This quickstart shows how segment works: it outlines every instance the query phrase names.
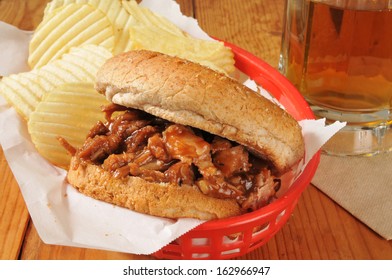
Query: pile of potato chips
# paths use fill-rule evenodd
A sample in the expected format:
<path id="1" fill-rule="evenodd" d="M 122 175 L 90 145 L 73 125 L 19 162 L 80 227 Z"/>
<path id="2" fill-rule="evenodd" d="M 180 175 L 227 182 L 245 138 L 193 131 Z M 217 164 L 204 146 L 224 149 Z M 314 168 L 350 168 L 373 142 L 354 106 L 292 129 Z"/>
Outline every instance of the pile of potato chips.
<path id="1" fill-rule="evenodd" d="M 127 1 L 113 0 L 53 0 L 46 6 L 43 19 L 35 31 L 30 43 L 28 63 L 32 71 L 11 75 L 0 80 L 0 93 L 18 112 L 26 120 L 31 138 L 39 153 L 55 165 L 64 168 L 68 168 L 70 157 L 57 139 L 61 137 L 75 147 L 82 145 L 89 130 L 97 121 L 105 119 L 101 107 L 109 102 L 94 90 L 95 74 L 107 59 L 117 54 L 134 49 L 147 49 L 181 57 L 200 63 L 218 71 L 228 74 L 234 71 L 234 60 L 232 52 L 220 42 L 202 40 L 191 37 L 168 20 L 137 4 L 135 0 Z"/>

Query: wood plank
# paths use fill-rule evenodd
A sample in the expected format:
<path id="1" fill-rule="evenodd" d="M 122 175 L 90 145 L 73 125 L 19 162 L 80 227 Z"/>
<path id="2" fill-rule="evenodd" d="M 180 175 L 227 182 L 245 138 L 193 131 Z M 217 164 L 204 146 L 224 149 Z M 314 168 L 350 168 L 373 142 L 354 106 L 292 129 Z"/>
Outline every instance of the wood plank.
<path id="1" fill-rule="evenodd" d="M 190 17 L 194 17 L 194 5 L 193 1 L 185 0 L 174 0 L 180 5 L 180 9 L 183 14 Z"/>
<path id="2" fill-rule="evenodd" d="M 43 14 L 43 10 L 49 0 L 4 0 L 0 2 L 0 20 L 16 26 L 21 29 L 26 30 L 34 30 L 41 20 Z"/>
<path id="3" fill-rule="evenodd" d="M 195 0 L 195 15 L 198 20 L 201 27 L 210 35 L 235 44 L 243 48 L 264 60 L 272 66 L 277 67 L 279 56 L 283 19 L 284 1 L 267 0 L 259 1 L 255 0 L 241 1 L 213 1 Z"/>
<path id="4" fill-rule="evenodd" d="M 0 169 L 1 173 L 0 182 L 0 259 L 17 259 L 21 248 L 26 228 L 29 221 L 29 215 L 18 186 L 9 167 L 4 157 L 3 149 L 0 146 Z"/>
<path id="5" fill-rule="evenodd" d="M 21 22 L 25 21 L 24 20 L 25 14 L 25 2 L 27 1 L 13 1 L 10 0 L 6 1 L 0 1 L 0 20 L 15 26 L 20 26 Z"/>

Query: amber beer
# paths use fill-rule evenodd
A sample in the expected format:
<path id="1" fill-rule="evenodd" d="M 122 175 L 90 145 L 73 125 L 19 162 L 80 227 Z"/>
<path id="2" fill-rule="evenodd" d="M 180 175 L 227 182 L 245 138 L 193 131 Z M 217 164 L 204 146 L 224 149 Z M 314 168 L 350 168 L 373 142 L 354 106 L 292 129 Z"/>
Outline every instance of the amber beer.
<path id="1" fill-rule="evenodd" d="M 371 130 L 373 134 L 379 134 L 368 137 L 370 142 L 361 147 L 353 147 L 354 151 L 345 151 L 346 154 L 369 154 L 391 149 L 383 136 L 389 133 L 392 122 L 392 12 L 389 1 L 379 1 L 349 0 L 331 1 L 287 0 L 286 12 L 280 64 L 280 70 L 299 90 L 311 106 L 317 116 L 326 118 L 330 121 L 339 120 L 348 122 L 347 130 L 354 132 L 353 139 L 344 141 L 356 141 L 354 137 L 364 137 L 356 132 Z"/>

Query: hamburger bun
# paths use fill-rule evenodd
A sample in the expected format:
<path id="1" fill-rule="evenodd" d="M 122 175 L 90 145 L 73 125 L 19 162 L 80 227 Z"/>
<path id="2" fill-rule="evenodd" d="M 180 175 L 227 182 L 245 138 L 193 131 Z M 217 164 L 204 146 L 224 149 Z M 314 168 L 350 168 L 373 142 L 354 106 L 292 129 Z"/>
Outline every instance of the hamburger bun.
<path id="1" fill-rule="evenodd" d="M 263 159 L 268 167 L 268 172 L 264 169 L 261 181 L 266 187 L 244 191 L 248 198 L 236 196 L 206 195 L 202 184 L 179 184 L 171 182 L 157 182 L 132 174 L 118 178 L 112 172 L 105 170 L 104 165 L 81 160 L 77 153 L 73 156 L 67 178 L 70 183 L 81 192 L 93 198 L 143 213 L 168 218 L 194 218 L 207 220 L 240 215 L 250 209 L 254 210 L 268 203 L 274 195 L 277 184 L 276 177 L 290 170 L 304 155 L 304 145 L 301 130 L 297 122 L 287 113 L 279 107 L 226 75 L 214 71 L 204 66 L 175 57 L 151 51 L 139 50 L 120 54 L 108 60 L 97 73 L 96 84 L 97 91 L 105 95 L 109 101 L 133 110 L 139 110 L 174 124 L 206 132 L 246 148 L 253 157 Z M 204 175 L 201 167 L 198 172 Z"/>
<path id="2" fill-rule="evenodd" d="M 194 186 L 186 186 L 178 187 L 178 185 L 167 183 L 158 183 L 150 182 L 138 177 L 133 176 L 129 176 L 125 178 L 114 178 L 110 172 L 104 170 L 99 166 L 91 164 L 79 164 L 76 169 L 71 168 L 68 174 L 68 181 L 82 193 L 90 197 L 142 213 L 161 217 L 177 219 L 178 218 L 194 218 L 204 220 L 208 220 L 217 219 L 240 215 L 242 211 L 235 199 L 222 199 L 206 196 Z M 76 163 L 74 161 L 71 166 Z"/>

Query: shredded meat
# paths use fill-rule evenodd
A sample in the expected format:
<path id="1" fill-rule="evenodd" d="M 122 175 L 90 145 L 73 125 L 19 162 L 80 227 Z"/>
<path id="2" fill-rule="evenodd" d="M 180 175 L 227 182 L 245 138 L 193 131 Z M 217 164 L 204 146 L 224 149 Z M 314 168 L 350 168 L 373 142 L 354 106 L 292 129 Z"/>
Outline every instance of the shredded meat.
<path id="1" fill-rule="evenodd" d="M 181 186 L 182 184 L 191 185 L 193 184 L 195 177 L 192 167 L 190 164 L 182 162 L 177 162 L 164 172 L 165 178 L 170 182 L 175 182 L 179 185 Z"/>
<path id="2" fill-rule="evenodd" d="M 108 135 L 97 135 L 93 138 L 87 138 L 82 148 L 78 150 L 77 155 L 79 157 L 82 159 L 88 159 L 93 162 L 102 163 L 104 159 L 106 159 L 110 154 L 114 153 L 118 150 L 121 143 L 121 139 L 118 135 L 114 134 L 110 134 Z"/>
<path id="3" fill-rule="evenodd" d="M 156 133 L 156 128 L 150 125 L 146 125 L 148 126 L 143 126 L 134 131 L 130 136 L 125 139 L 126 149 L 127 152 L 134 152 L 146 146 L 148 139 Z"/>
<path id="4" fill-rule="evenodd" d="M 62 137 L 57 137 L 58 142 L 59 140 L 60 145 L 62 145 L 71 156 L 75 155 L 76 151 L 77 151 L 76 148 L 71 145 L 67 140 Z"/>
<path id="5" fill-rule="evenodd" d="M 233 175 L 249 171 L 250 169 L 249 159 L 249 155 L 246 149 L 242 146 L 239 145 L 234 147 L 223 150 L 217 151 L 214 156 L 214 163 L 220 170 L 224 176 L 229 177 Z"/>
<path id="6" fill-rule="evenodd" d="M 271 200 L 280 186 L 280 180 L 276 180 L 270 173 L 270 170 L 263 168 L 258 174 L 254 176 L 253 181 L 253 188 L 250 189 L 247 195 L 245 200 L 241 204 L 242 208 L 248 211 L 252 211 L 260 208 L 270 203 Z"/>
<path id="7" fill-rule="evenodd" d="M 97 135 L 104 135 L 109 132 L 109 130 L 105 125 L 105 124 L 100 121 L 98 121 L 91 129 L 88 134 L 86 138 L 86 139 L 90 138 L 94 138 Z"/>
<path id="8" fill-rule="evenodd" d="M 274 196 L 280 185 L 280 181 L 271 175 L 266 162 L 249 153 L 245 147 L 233 142 L 184 125 L 174 124 L 141 111 L 127 108 L 117 105 L 109 105 L 102 109 L 106 116 L 107 123 L 99 122 L 91 129 L 83 146 L 76 150 L 61 137 L 61 142 L 67 150 L 78 158 L 79 162 L 85 162 L 100 165 L 106 170 L 112 173 L 115 178 L 122 178 L 129 176 L 138 176 L 153 182 L 170 182 L 181 186 L 185 185 L 196 186 L 206 195 L 224 199 L 229 198 L 235 198 L 245 212 L 255 210 L 269 203 Z"/>
<path id="9" fill-rule="evenodd" d="M 165 143 L 159 133 L 152 135 L 148 140 L 148 142 L 147 146 L 152 154 L 155 158 L 162 161 L 166 163 L 172 161 L 172 157 L 170 155 L 167 151 Z"/>
<path id="10" fill-rule="evenodd" d="M 214 155 L 217 152 L 231 148 L 232 146 L 231 142 L 228 140 L 217 136 L 213 138 L 211 145 L 211 151 Z"/>
<path id="11" fill-rule="evenodd" d="M 220 198 L 232 198 L 241 195 L 241 193 L 237 188 L 226 181 L 221 171 L 213 164 L 211 156 L 211 149 L 210 144 L 201 137 L 195 135 L 191 128 L 177 124 L 173 124 L 166 129 L 162 134 L 170 155 L 174 158 L 183 162 L 192 163 L 197 167 L 202 176 L 202 178 L 196 182 L 202 192 L 209 195 Z"/>

